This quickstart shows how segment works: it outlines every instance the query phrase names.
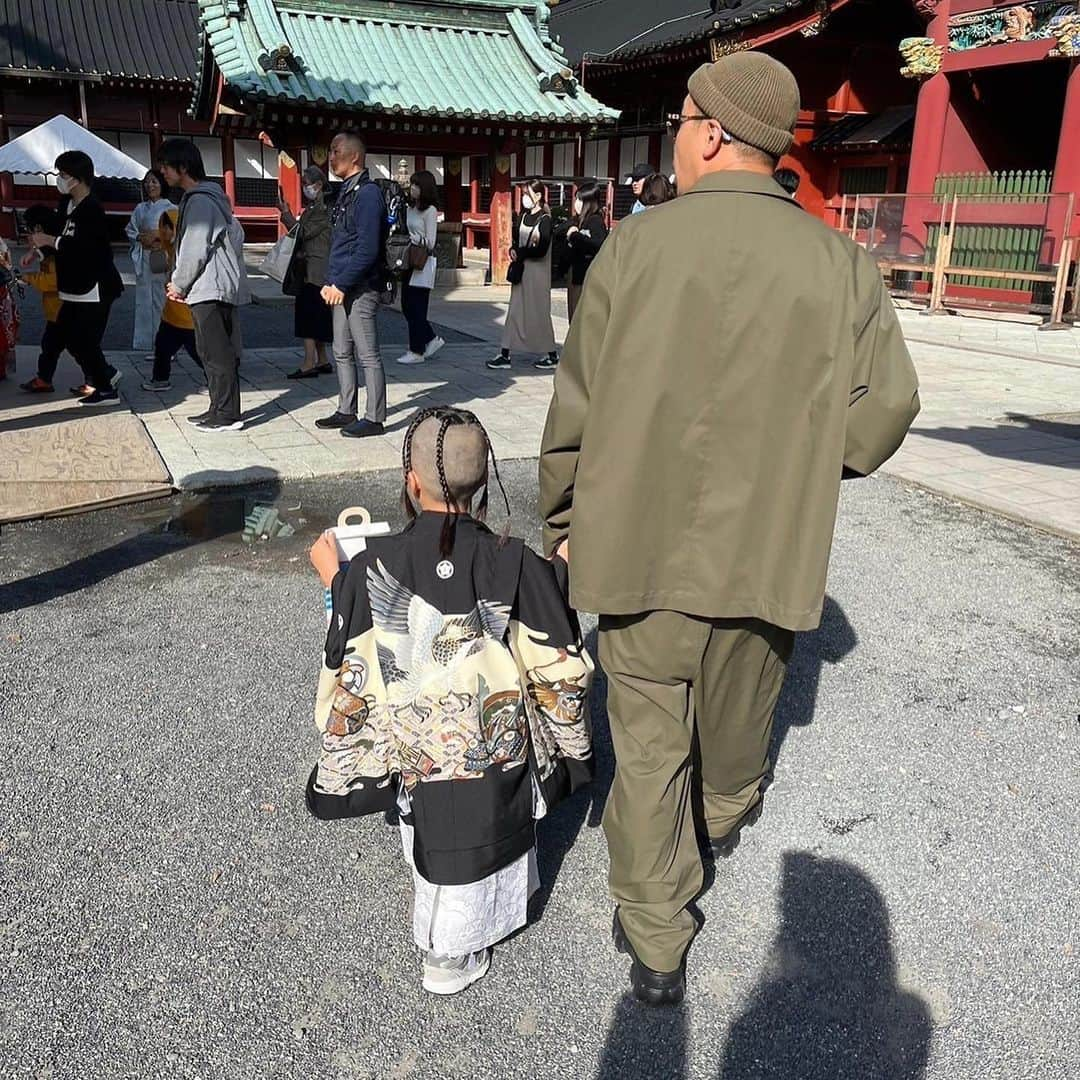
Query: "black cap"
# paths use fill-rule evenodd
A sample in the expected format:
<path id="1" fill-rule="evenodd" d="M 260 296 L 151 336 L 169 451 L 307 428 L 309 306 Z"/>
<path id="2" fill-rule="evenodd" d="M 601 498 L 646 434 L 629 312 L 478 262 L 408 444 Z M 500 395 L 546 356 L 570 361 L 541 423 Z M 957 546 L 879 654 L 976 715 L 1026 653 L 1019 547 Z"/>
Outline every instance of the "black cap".
<path id="1" fill-rule="evenodd" d="M 636 181 L 644 180 L 655 173 L 656 169 L 648 163 L 636 163 L 624 183 L 629 184 Z"/>

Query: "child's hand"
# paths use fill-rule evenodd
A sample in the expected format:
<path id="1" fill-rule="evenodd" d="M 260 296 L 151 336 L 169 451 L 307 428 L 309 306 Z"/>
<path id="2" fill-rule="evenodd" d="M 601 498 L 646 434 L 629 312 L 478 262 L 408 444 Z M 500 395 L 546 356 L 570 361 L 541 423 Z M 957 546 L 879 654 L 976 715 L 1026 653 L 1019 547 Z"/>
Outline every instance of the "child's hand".
<path id="1" fill-rule="evenodd" d="M 309 557 L 313 567 L 318 573 L 325 588 L 329 589 L 340 568 L 336 541 L 331 533 L 327 531 L 321 534 L 310 550 Z"/>
<path id="2" fill-rule="evenodd" d="M 34 250 L 30 250 L 21 257 L 19 264 L 22 269 L 29 269 L 35 264 L 39 257 L 39 253 Z"/>

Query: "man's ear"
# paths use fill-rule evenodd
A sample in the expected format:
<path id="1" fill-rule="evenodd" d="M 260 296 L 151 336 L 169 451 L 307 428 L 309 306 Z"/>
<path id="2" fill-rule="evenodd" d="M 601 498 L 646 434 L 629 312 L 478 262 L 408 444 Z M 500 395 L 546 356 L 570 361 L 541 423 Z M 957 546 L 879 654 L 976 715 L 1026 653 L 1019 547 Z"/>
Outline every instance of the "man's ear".
<path id="1" fill-rule="evenodd" d="M 708 133 L 706 141 L 702 148 L 702 158 L 707 161 L 712 161 L 728 141 L 723 130 L 718 123 L 705 123 Z"/>
<path id="2" fill-rule="evenodd" d="M 422 495 L 422 485 L 419 477 L 415 470 L 410 469 L 407 473 L 405 479 L 406 489 L 408 493 L 413 500 L 418 503 Z"/>

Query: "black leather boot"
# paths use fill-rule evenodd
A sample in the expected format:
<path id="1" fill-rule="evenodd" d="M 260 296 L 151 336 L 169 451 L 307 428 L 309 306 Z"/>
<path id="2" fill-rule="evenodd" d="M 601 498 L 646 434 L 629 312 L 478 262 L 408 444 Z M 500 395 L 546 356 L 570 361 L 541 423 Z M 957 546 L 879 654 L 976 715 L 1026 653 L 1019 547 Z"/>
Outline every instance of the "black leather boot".
<path id="1" fill-rule="evenodd" d="M 643 964 L 638 958 L 629 939 L 621 925 L 617 907 L 613 919 L 612 937 L 617 950 L 631 958 L 630 982 L 636 999 L 645 1004 L 656 1006 L 675 1005 L 682 1002 L 685 994 L 685 955 L 678 969 L 672 972 L 658 972 Z"/>

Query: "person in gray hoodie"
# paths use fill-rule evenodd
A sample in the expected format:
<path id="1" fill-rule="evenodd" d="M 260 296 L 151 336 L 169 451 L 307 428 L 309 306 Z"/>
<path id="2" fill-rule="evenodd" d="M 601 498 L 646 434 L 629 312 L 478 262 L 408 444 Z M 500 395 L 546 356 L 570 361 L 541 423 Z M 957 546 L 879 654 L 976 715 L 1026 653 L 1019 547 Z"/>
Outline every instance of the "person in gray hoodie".
<path id="1" fill-rule="evenodd" d="M 193 317 L 198 352 L 203 359 L 210 396 L 210 409 L 189 419 L 196 429 L 206 432 L 240 431 L 243 426 L 240 409 L 239 368 L 242 347 L 238 307 L 251 301 L 243 255 L 244 231 L 234 215 L 227 196 L 218 184 L 208 181 L 200 152 L 191 140 L 176 138 L 163 141 L 157 160 L 168 184 L 184 191 L 180 204 L 175 266 L 165 292 L 170 299 L 188 303 Z"/>

